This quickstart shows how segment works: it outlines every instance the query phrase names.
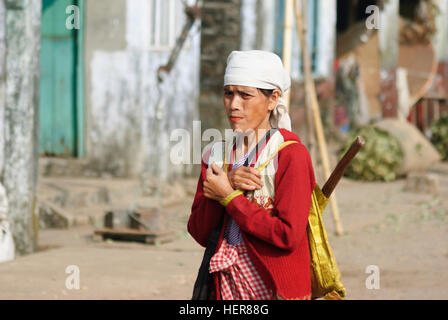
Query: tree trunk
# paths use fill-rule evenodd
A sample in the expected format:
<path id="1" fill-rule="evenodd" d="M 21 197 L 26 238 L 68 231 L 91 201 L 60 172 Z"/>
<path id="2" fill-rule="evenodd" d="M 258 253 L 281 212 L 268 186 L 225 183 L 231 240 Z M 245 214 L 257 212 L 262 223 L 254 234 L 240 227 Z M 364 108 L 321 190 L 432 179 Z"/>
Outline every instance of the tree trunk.
<path id="1" fill-rule="evenodd" d="M 34 252 L 37 244 L 37 218 L 34 214 L 35 210 L 38 156 L 38 133 L 39 73 L 40 40 L 41 1 L 29 0 L 17 0 L 15 1 L 5 1 L 6 7 L 6 30 L 5 34 L 6 42 L 6 89 L 4 119 L 4 153 L 5 157 L 4 162 L 3 181 L 6 191 L 9 204 L 8 216 L 10 221 L 17 254 L 21 255 Z"/>

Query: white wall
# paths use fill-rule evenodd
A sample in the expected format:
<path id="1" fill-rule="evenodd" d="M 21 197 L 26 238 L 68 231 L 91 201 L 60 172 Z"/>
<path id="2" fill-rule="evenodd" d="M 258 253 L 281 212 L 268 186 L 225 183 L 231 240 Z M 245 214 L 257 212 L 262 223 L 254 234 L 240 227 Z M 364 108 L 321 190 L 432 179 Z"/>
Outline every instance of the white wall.
<path id="1" fill-rule="evenodd" d="M 435 2 L 438 6 L 440 10 L 440 15 L 436 19 L 437 33 L 434 35 L 433 42 L 439 60 L 444 62 L 448 62 L 448 0 L 435 0 Z"/>
<path id="2" fill-rule="evenodd" d="M 169 135 L 174 128 L 183 128 L 191 130 L 193 120 L 198 118 L 197 102 L 199 90 L 199 72 L 200 42 L 199 23 L 195 25 L 171 73 L 164 82 L 163 91 L 166 103 L 162 123 L 163 131 L 160 137 L 164 150 L 158 150 L 153 139 L 155 132 L 155 110 L 159 93 L 157 86 L 156 73 L 159 66 L 167 63 L 171 51 L 152 51 L 148 48 L 150 13 L 147 1 L 127 0 L 125 7 L 125 20 L 122 24 L 124 35 L 124 45 L 119 50 L 101 49 L 94 49 L 88 67 L 90 71 L 89 102 L 89 125 L 90 155 L 94 160 L 94 165 L 112 170 L 117 167 L 122 167 L 132 175 L 137 175 L 152 168 L 162 157 L 163 169 L 163 176 L 174 173 L 181 173 L 185 168 L 181 166 L 174 166 L 169 163 L 167 156 L 170 144 Z"/>
<path id="3" fill-rule="evenodd" d="M 399 28 L 398 24 L 399 12 L 399 0 L 389 0 L 385 2 L 383 10 L 381 11 L 380 28 L 378 32 L 379 38 L 379 43 L 382 56 L 382 68 L 385 69 L 396 68 L 398 64 L 398 53 L 399 47 L 398 42 L 399 36 L 398 38 Z"/>

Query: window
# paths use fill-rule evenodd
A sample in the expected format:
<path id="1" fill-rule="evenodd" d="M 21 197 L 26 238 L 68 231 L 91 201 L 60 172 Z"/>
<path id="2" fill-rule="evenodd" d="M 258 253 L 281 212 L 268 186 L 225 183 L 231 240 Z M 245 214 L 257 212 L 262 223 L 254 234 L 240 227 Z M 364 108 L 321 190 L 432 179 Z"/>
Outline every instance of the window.
<path id="1" fill-rule="evenodd" d="M 149 15 L 150 19 L 149 26 L 150 29 L 149 50 L 171 50 L 175 45 L 176 39 L 180 34 L 185 22 L 184 6 L 182 0 L 149 0 Z"/>

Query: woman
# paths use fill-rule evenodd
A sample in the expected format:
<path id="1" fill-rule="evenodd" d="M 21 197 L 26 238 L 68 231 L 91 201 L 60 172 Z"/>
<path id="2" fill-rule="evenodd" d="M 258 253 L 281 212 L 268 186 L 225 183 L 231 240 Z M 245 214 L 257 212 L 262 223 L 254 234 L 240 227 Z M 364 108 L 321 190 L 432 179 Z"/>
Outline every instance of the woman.
<path id="1" fill-rule="evenodd" d="M 219 241 L 214 255 L 210 261 L 209 272 L 213 273 L 214 287 L 211 299 L 310 299 L 311 294 L 309 250 L 306 230 L 312 190 L 315 186 L 314 174 L 308 151 L 297 136 L 291 132 L 291 122 L 281 96 L 290 86 L 290 79 L 279 57 L 273 53 L 261 51 L 234 51 L 229 55 L 224 80 L 224 94 L 223 101 L 232 130 L 244 137 L 240 145 L 233 140 L 216 143 L 204 154 L 201 173 L 188 224 L 188 231 L 198 243 L 205 247 L 212 231 L 221 224 Z M 276 159 L 268 161 L 285 141 L 294 142 L 279 151 Z M 255 169 L 266 162 L 268 166 L 262 171 Z"/>

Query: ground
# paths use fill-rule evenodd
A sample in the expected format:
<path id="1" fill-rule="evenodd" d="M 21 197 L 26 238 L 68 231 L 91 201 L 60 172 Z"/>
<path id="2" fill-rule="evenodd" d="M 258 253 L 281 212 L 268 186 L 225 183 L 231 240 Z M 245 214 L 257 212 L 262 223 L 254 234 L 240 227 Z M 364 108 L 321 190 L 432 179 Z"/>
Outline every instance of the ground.
<path id="1" fill-rule="evenodd" d="M 440 186 L 439 195 L 410 192 L 402 190 L 407 180 L 402 179 L 386 183 L 379 182 L 373 183 L 359 182 L 343 178 L 337 188 L 336 193 L 344 230 L 344 236 L 335 236 L 331 212 L 327 209 L 324 218 L 332 247 L 342 274 L 342 280 L 347 290 L 347 299 L 448 299 L 448 189 L 448 163 L 436 165 L 429 170 L 439 178 Z M 175 230 L 176 239 L 169 243 L 154 245 L 129 242 L 102 241 L 92 236 L 95 226 L 83 224 L 67 229 L 43 229 L 39 231 L 39 252 L 0 264 L 0 299 L 190 299 L 193 285 L 202 256 L 203 250 L 186 232 L 186 225 L 192 201 L 191 191 L 179 201 L 164 209 L 170 227 Z M 65 269 L 71 265 L 79 266 L 80 273 L 80 290 L 71 290 L 66 287 L 67 274 Z M 370 264 L 379 268 L 379 289 L 366 289 L 366 279 L 371 275 L 365 271 Z"/>

